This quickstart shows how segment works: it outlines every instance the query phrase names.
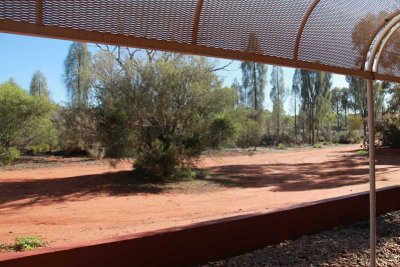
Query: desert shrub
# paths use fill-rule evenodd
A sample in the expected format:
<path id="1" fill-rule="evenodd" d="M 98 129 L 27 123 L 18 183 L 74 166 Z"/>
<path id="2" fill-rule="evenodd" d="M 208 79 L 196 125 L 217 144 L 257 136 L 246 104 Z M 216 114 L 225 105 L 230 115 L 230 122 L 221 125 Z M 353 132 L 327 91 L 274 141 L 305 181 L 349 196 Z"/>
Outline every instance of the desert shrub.
<path id="1" fill-rule="evenodd" d="M 361 149 L 357 151 L 356 154 L 360 156 L 367 156 L 369 154 L 368 150 Z"/>
<path id="2" fill-rule="evenodd" d="M 21 88 L 14 83 L 8 82 L 0 85 L 0 145 L 3 149 L 4 158 L 13 160 L 18 153 L 13 147 L 17 147 L 22 150 L 26 149 L 31 146 L 43 143 L 56 143 L 57 137 L 54 127 L 51 120 L 52 113 L 56 107 L 48 98 L 39 96 L 31 96 Z"/>
<path id="3" fill-rule="evenodd" d="M 196 158 L 200 155 L 204 148 L 201 144 L 200 138 L 193 137 L 186 138 L 182 136 L 163 135 L 161 130 L 158 134 L 153 127 L 147 127 L 138 132 L 136 150 L 136 158 L 135 167 L 142 172 L 149 178 L 160 180 L 175 180 L 179 177 L 181 177 L 181 170 L 185 169 L 189 169 L 194 165 Z"/>
<path id="4" fill-rule="evenodd" d="M 20 152 L 17 148 L 13 147 L 6 148 L 2 147 L 0 147 L 0 165 L 8 165 L 12 162 L 20 158 Z"/>
<path id="5" fill-rule="evenodd" d="M 363 137 L 360 131 L 359 130 L 355 130 L 353 131 L 349 131 L 348 133 L 348 137 L 351 144 L 356 144 L 362 142 L 363 138 Z"/>
<path id="6" fill-rule="evenodd" d="M 176 169 L 176 170 L 171 177 L 171 180 L 179 181 L 186 180 L 192 180 L 196 178 L 198 174 L 198 172 L 194 169 L 191 167 L 184 167 L 182 168 Z"/>
<path id="7" fill-rule="evenodd" d="M 233 144 L 236 133 L 236 129 L 233 121 L 229 117 L 224 115 L 225 114 L 219 114 L 215 115 L 214 119 L 211 123 L 209 130 L 209 137 L 210 147 L 215 148 L 219 148 Z"/>
<path id="8" fill-rule="evenodd" d="M 166 145 L 162 140 L 157 139 L 146 145 L 139 145 L 139 152 L 136 156 L 136 161 L 135 165 L 136 169 L 141 171 L 148 175 L 152 178 L 162 179 L 165 177 L 172 177 L 176 168 L 179 163 L 179 152 L 175 145 Z"/>
<path id="9" fill-rule="evenodd" d="M 264 126 L 265 118 L 265 114 L 258 112 L 253 111 L 255 110 L 244 108 L 237 108 L 233 114 L 236 126 L 236 146 L 243 148 L 254 147 L 261 145 L 263 142 L 265 131 Z"/>
<path id="10" fill-rule="evenodd" d="M 237 142 L 237 146 L 244 148 L 251 147 L 255 147 L 260 145 L 261 143 L 263 133 L 260 122 L 257 121 L 252 119 L 246 119 L 241 126 L 238 137 Z"/>
<path id="11" fill-rule="evenodd" d="M 224 114 L 226 106 L 234 103 L 234 91 L 222 88 L 221 82 L 212 70 L 213 66 L 210 62 L 203 58 L 161 53 L 153 55 L 152 59 L 144 58 L 136 62 L 121 57 L 116 61 L 110 53 L 99 53 L 95 59 L 96 73 L 96 90 L 101 126 L 100 130 L 104 133 L 103 140 L 110 140 L 106 143 L 108 152 L 121 156 L 116 149 L 123 148 L 125 154 L 130 154 L 135 157 L 135 168 L 149 178 L 160 180 L 173 180 L 193 176 L 194 163 L 212 140 L 214 145 L 229 143 L 232 133 L 233 126 L 228 118 L 219 117 L 214 114 Z M 221 135 L 213 140 L 210 132 L 217 132 Z"/>
<path id="12" fill-rule="evenodd" d="M 108 103 L 112 101 L 103 100 L 106 102 L 102 104 L 100 111 L 101 113 L 101 117 L 100 130 L 103 134 L 102 142 L 106 150 L 103 150 L 104 156 L 115 158 L 130 158 L 134 157 L 134 141 L 136 129 L 129 126 L 135 119 L 130 116 L 135 113 L 130 111 L 130 107 L 126 100 L 120 99 L 117 106 L 115 103 Z"/>
<path id="13" fill-rule="evenodd" d="M 267 146 L 272 146 L 276 143 L 275 136 L 270 134 L 265 134 L 262 138 L 262 145 Z"/>
<path id="14" fill-rule="evenodd" d="M 14 243 L 0 243 L 0 252 L 18 252 L 36 249 L 34 248 L 44 247 L 47 245 L 44 241 L 37 237 L 33 237 L 30 236 L 26 237 L 20 237 L 16 238 Z"/>
<path id="15" fill-rule="evenodd" d="M 282 150 L 286 149 L 286 148 L 285 144 L 281 143 L 279 143 L 278 148 L 278 149 Z"/>
<path id="16" fill-rule="evenodd" d="M 400 117 L 386 117 L 376 123 L 376 127 L 377 137 L 383 146 L 387 146 L 399 148 L 400 146 Z"/>
<path id="17" fill-rule="evenodd" d="M 348 120 L 348 127 L 350 131 L 356 131 L 360 130 L 363 126 L 363 120 L 361 116 L 357 115 L 349 115 Z"/>
<path id="18" fill-rule="evenodd" d="M 14 249 L 17 251 L 32 250 L 39 247 L 45 247 L 46 245 L 46 243 L 44 241 L 37 237 L 17 237 L 15 241 Z"/>
<path id="19" fill-rule="evenodd" d="M 336 133 L 333 135 L 332 140 L 333 143 L 342 144 L 354 144 L 359 143 L 362 141 L 362 137 L 360 131 L 350 130 L 348 131 L 343 131 Z"/>
<path id="20" fill-rule="evenodd" d="M 351 144 L 352 142 L 352 141 L 349 136 L 348 133 L 341 133 L 339 136 L 338 143 L 341 144 Z"/>
<path id="21" fill-rule="evenodd" d="M 95 158 L 102 158 L 104 155 L 103 133 L 100 129 L 100 120 L 97 109 L 93 107 L 89 107 L 81 106 L 77 107 L 73 106 L 68 106 L 66 107 L 59 107 L 55 115 L 56 125 L 59 133 L 60 145 L 64 150 L 71 151 L 75 151 L 84 150 L 91 156 Z"/>
<path id="22" fill-rule="evenodd" d="M 40 144 L 38 145 L 34 145 L 32 146 L 32 150 L 34 155 L 38 155 L 44 153 L 46 153 L 50 151 L 50 146 L 47 144 Z"/>

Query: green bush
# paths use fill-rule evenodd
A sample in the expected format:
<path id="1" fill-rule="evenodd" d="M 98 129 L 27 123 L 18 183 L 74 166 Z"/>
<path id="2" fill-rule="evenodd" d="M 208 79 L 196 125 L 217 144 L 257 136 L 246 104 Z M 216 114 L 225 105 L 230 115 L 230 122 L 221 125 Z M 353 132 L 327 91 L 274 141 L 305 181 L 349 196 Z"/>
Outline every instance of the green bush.
<path id="1" fill-rule="evenodd" d="M 312 147 L 315 148 L 321 149 L 322 147 L 322 145 L 320 144 L 316 144 Z"/>
<path id="2" fill-rule="evenodd" d="M 46 243 L 44 241 L 37 237 L 17 237 L 15 241 L 15 250 L 17 251 L 32 250 L 39 247 L 45 247 L 46 245 Z"/>
<path id="3" fill-rule="evenodd" d="M 143 172 L 148 178 L 159 180 L 179 180 L 179 178 L 186 178 L 191 179 L 193 175 L 190 172 L 192 166 L 194 165 L 193 160 L 198 156 L 199 156 L 202 150 L 200 146 L 197 150 L 195 143 L 190 144 L 190 141 L 185 144 L 189 146 L 181 144 L 178 145 L 173 143 L 163 141 L 159 139 L 157 139 L 149 145 L 142 144 L 138 149 L 138 153 L 136 157 L 135 168 L 139 171 Z"/>
<path id="4" fill-rule="evenodd" d="M 343 144 L 354 144 L 359 143 L 363 140 L 362 139 L 360 132 L 355 130 L 351 130 L 347 131 L 342 131 L 338 133 L 339 134 L 333 136 L 332 142 L 334 143 Z"/>
<path id="5" fill-rule="evenodd" d="M 369 154 L 368 150 L 361 149 L 357 151 L 356 154 L 360 156 L 367 156 Z"/>
<path id="6" fill-rule="evenodd" d="M 47 144 L 38 144 L 40 145 L 36 145 L 32 146 L 32 150 L 34 155 L 38 155 L 49 152 L 50 150 L 50 146 Z"/>
<path id="7" fill-rule="evenodd" d="M 243 121 L 240 128 L 237 140 L 237 146 L 243 148 L 259 146 L 261 144 L 263 133 L 261 123 L 256 120 L 254 120 L 250 118 Z"/>
<path id="8" fill-rule="evenodd" d="M 285 144 L 281 143 L 278 145 L 278 149 L 282 150 L 286 149 L 286 148 Z"/>
<path id="9" fill-rule="evenodd" d="M 400 117 L 386 117 L 388 118 L 383 118 L 381 121 L 377 122 L 376 127 L 377 136 L 382 145 L 385 146 L 393 147 L 398 148 L 400 147 Z"/>
<path id="10" fill-rule="evenodd" d="M 184 180 L 193 180 L 196 178 L 197 174 L 196 170 L 190 167 L 184 167 L 175 170 L 171 177 L 171 180 L 181 181 Z"/>
<path id="11" fill-rule="evenodd" d="M 0 85 L 0 146 L 4 148 L 3 154 L 12 154 L 17 155 L 13 149 L 7 152 L 10 147 L 17 147 L 21 149 L 27 149 L 33 145 L 45 143 L 50 144 L 56 143 L 57 139 L 57 135 L 52 120 L 52 116 L 55 106 L 48 98 L 37 96 L 31 96 L 24 90 L 13 83 L 7 82 Z"/>
<path id="12" fill-rule="evenodd" d="M 7 148 L 0 147 L 0 165 L 8 165 L 14 161 L 20 158 L 20 152 L 17 148 L 13 147 Z"/>
<path id="13" fill-rule="evenodd" d="M 222 148 L 220 147 L 231 145 L 234 141 L 235 136 L 236 132 L 235 126 L 232 120 L 228 117 L 222 114 L 217 114 L 212 122 L 210 126 L 210 130 L 209 137 L 210 147 L 215 148 Z"/>
<path id="14" fill-rule="evenodd" d="M 171 177 L 176 169 L 176 167 L 179 163 L 179 153 L 178 149 L 173 145 L 168 145 L 158 139 L 147 145 L 143 143 L 138 149 L 138 153 L 136 156 L 135 168 L 145 173 L 145 175 L 150 176 L 150 178 L 163 179 Z"/>

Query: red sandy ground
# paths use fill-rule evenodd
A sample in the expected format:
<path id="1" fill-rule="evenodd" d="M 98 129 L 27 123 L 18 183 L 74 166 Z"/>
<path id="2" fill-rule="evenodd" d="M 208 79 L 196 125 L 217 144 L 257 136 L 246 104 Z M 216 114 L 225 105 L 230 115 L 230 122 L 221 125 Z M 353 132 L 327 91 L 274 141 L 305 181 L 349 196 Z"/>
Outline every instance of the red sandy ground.
<path id="1" fill-rule="evenodd" d="M 163 190 L 162 186 L 154 187 L 131 183 L 130 173 L 131 163 L 120 164 L 117 169 L 110 168 L 107 164 L 76 165 L 72 164 L 60 167 L 5 171 L 0 171 L 0 243 L 12 242 L 17 236 L 38 236 L 49 242 L 50 246 L 68 244 L 120 235 L 183 225 L 220 218 L 258 212 L 267 212 L 284 207 L 368 190 L 368 166 L 366 157 L 355 155 L 358 145 L 299 151 L 268 151 L 250 156 L 209 157 L 202 160 L 199 166 L 207 168 L 212 175 L 204 181 L 184 183 L 171 190 Z M 378 187 L 383 187 L 400 184 L 400 151 L 383 150 L 378 152 Z"/>

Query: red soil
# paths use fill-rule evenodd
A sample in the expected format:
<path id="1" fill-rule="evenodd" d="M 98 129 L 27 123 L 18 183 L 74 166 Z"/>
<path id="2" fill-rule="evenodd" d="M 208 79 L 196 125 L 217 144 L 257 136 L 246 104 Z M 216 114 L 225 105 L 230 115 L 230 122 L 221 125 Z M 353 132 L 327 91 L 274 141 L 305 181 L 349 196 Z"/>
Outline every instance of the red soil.
<path id="1" fill-rule="evenodd" d="M 265 152 L 251 156 L 207 157 L 201 161 L 200 166 L 207 168 L 212 175 L 204 181 L 184 183 L 176 186 L 171 190 L 164 190 L 162 185 L 153 187 L 132 182 L 130 175 L 131 163 L 122 163 L 115 169 L 100 163 L 87 166 L 72 164 L 60 167 L 5 171 L 0 171 L 0 243 L 12 242 L 17 236 L 38 236 L 49 242 L 50 246 L 68 244 L 120 235 L 183 225 L 220 218 L 258 212 L 266 212 L 289 206 L 368 190 L 368 165 L 366 156 L 357 156 L 355 152 L 359 146 L 342 146 L 325 149 L 310 149 L 305 151 Z M 383 150 L 378 152 L 378 188 L 400 184 L 400 151 Z"/>

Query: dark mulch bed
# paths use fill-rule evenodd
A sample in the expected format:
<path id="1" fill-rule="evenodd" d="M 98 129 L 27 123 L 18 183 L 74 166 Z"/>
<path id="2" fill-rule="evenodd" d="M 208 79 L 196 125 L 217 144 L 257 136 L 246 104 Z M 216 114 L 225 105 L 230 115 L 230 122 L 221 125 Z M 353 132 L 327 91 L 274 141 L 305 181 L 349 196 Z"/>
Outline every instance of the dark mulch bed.
<path id="1" fill-rule="evenodd" d="M 271 246 L 242 255 L 201 265 L 205 267 L 238 266 L 333 266 L 339 267 L 348 266 L 368 266 L 369 262 L 369 221 L 362 221 L 350 225 L 336 228 L 332 230 L 313 235 L 305 236 L 295 240 L 282 242 L 282 244 Z M 378 259 L 378 266 L 400 266 L 400 210 L 380 216 L 378 220 L 378 251 L 377 255 Z"/>

